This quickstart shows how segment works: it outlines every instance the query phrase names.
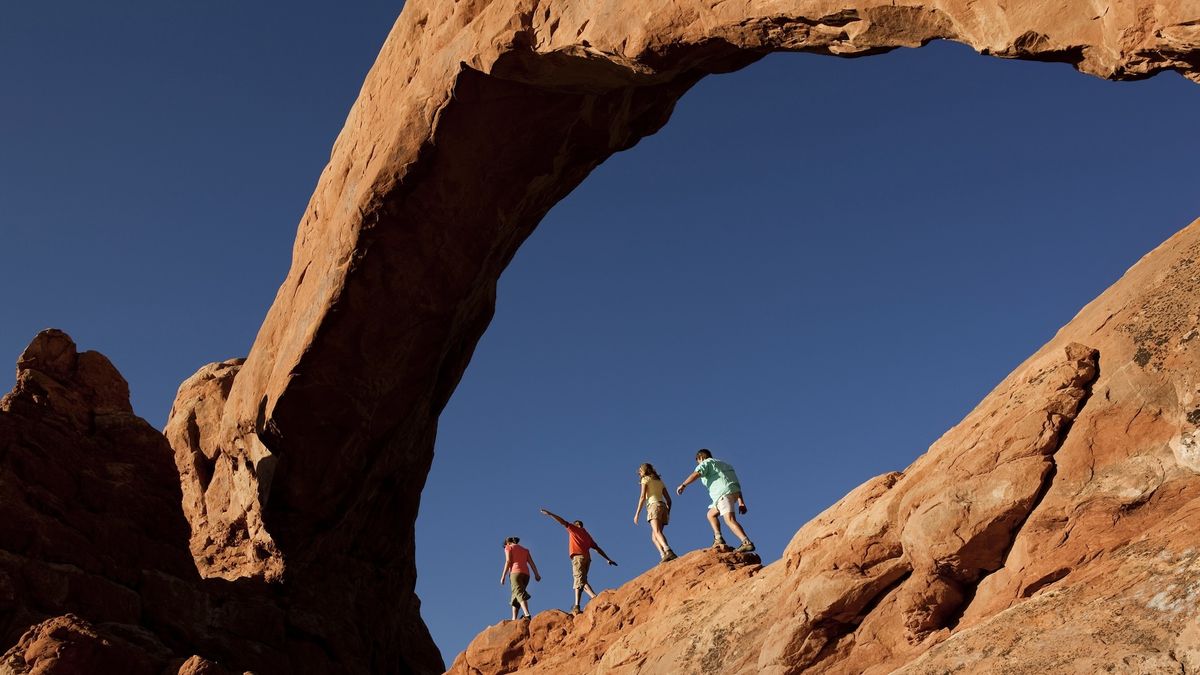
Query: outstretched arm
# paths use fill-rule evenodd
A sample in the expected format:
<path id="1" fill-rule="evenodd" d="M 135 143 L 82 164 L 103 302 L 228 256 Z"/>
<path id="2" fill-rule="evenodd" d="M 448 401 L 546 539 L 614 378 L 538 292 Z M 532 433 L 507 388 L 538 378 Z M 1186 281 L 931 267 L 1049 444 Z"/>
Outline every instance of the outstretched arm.
<path id="1" fill-rule="evenodd" d="M 553 513 L 544 508 L 540 509 L 540 511 L 543 514 L 552 518 L 558 522 L 562 526 L 566 527 L 568 524 L 565 520 L 556 514 Z"/>
<path id="2" fill-rule="evenodd" d="M 700 478 L 700 474 L 694 471 L 678 486 L 676 490 L 676 494 L 682 495 L 686 486 L 694 482 Z"/>
<path id="3" fill-rule="evenodd" d="M 608 563 L 608 564 L 613 566 L 617 566 L 617 563 L 610 558 L 600 547 L 600 546 L 593 541 L 592 548 L 596 550 Z"/>

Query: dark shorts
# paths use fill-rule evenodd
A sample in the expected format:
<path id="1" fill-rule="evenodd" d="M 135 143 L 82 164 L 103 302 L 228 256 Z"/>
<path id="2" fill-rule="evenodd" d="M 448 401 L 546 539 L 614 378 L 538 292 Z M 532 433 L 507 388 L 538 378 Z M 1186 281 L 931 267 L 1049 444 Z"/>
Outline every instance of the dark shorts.
<path id="1" fill-rule="evenodd" d="M 515 573 L 510 575 L 511 597 L 511 605 L 514 607 L 519 607 L 521 602 L 530 600 L 531 596 L 526 590 L 530 578 L 528 574 Z"/>

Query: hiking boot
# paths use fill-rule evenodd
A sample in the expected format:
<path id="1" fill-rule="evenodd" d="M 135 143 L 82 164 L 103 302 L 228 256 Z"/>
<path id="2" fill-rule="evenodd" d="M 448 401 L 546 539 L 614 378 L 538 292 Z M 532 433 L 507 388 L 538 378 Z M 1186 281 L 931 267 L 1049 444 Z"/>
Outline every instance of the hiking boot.
<path id="1" fill-rule="evenodd" d="M 735 552 L 742 553 L 747 553 L 755 551 L 755 546 L 749 539 L 743 541 L 741 545 L 735 549 Z"/>
<path id="2" fill-rule="evenodd" d="M 667 562 L 678 558 L 678 556 L 672 549 L 668 549 L 666 553 L 662 556 L 661 562 Z"/>

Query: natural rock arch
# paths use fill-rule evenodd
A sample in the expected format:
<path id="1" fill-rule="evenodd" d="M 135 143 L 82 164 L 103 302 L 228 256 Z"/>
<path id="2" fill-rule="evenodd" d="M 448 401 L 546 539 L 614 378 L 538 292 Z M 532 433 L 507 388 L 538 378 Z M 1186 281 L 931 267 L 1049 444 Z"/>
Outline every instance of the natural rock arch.
<path id="1" fill-rule="evenodd" d="M 341 618 L 353 624 L 324 629 L 324 647 L 335 660 L 346 653 L 381 670 L 400 660 L 418 672 L 436 668 L 436 655 L 419 619 L 414 584 L 413 528 L 421 489 L 432 458 L 436 422 L 493 313 L 497 277 L 546 212 L 603 160 L 665 125 L 677 99 L 706 74 L 736 70 L 773 51 L 801 51 L 857 57 L 948 38 L 1000 57 L 1070 62 L 1082 72 L 1114 79 L 1137 79 L 1170 68 L 1200 83 L 1200 7 L 1188 2 L 1078 3 L 1065 10 L 1035 0 L 915 2 L 544 2 L 525 0 L 438 2 L 419 0 L 407 3 L 351 111 L 300 225 L 289 270 L 245 363 L 210 366 L 182 386 L 167 430 L 181 470 L 193 552 L 203 576 L 276 582 L 293 612 Z"/>

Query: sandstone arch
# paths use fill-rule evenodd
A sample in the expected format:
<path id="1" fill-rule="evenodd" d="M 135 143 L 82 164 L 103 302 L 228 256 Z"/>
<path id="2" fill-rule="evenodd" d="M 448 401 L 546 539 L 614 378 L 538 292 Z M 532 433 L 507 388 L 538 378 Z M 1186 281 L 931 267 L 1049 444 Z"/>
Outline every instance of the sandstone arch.
<path id="1" fill-rule="evenodd" d="M 246 361 L 189 380 L 181 389 L 168 431 L 183 477 L 186 512 L 193 528 L 192 551 L 204 576 L 277 582 L 295 613 L 356 620 L 363 625 L 329 628 L 323 638 L 331 656 L 356 653 L 377 668 L 401 660 L 419 672 L 437 665 L 413 595 L 413 524 L 439 416 L 492 315 L 497 277 L 544 214 L 604 159 L 666 124 L 675 101 L 706 74 L 735 70 L 779 49 L 857 57 L 949 38 L 994 56 L 1070 62 L 1082 72 L 1114 79 L 1136 79 L 1170 68 L 1200 83 L 1200 7 L 1193 2 L 1078 3 L 1064 10 L 1033 0 L 858 2 L 543 2 L 528 0 L 437 2 L 418 0 L 407 3 L 348 117 L 299 227 L 291 267 Z"/>

